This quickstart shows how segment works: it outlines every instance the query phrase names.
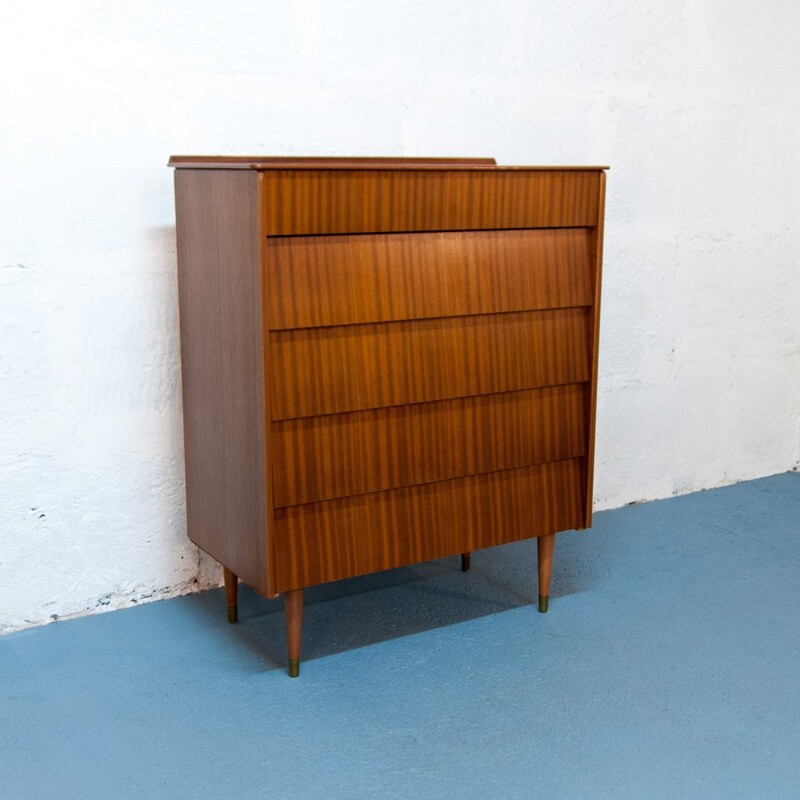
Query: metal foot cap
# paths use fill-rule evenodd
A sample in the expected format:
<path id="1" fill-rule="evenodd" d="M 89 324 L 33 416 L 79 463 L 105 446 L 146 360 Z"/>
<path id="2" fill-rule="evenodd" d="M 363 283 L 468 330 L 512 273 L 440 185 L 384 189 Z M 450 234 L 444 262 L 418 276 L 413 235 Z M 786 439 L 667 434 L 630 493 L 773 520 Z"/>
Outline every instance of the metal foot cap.
<path id="1" fill-rule="evenodd" d="M 299 659 L 294 659 L 290 658 L 289 661 L 288 673 L 290 677 L 294 678 L 299 676 Z"/>
<path id="2" fill-rule="evenodd" d="M 546 613 L 548 609 L 548 604 L 549 596 L 539 595 L 539 611 L 542 613 Z"/>
<path id="3" fill-rule="evenodd" d="M 228 606 L 227 611 L 228 619 L 229 623 L 237 623 L 238 619 L 238 613 L 237 606 Z"/>

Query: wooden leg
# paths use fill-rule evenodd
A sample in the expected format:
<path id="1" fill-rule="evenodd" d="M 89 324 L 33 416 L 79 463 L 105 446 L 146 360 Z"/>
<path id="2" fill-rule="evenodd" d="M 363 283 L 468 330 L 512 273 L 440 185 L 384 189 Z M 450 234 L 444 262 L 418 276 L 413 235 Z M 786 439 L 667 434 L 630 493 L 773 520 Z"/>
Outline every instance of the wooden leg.
<path id="1" fill-rule="evenodd" d="M 538 567 L 539 589 L 539 611 L 545 613 L 548 609 L 548 605 L 551 574 L 555 535 L 540 536 L 537 541 L 538 547 Z"/>
<path id="2" fill-rule="evenodd" d="M 462 571 L 466 572 L 470 570 L 471 560 L 471 552 L 466 552 L 461 554 L 461 567 Z"/>
<path id="3" fill-rule="evenodd" d="M 289 677 L 297 677 L 299 673 L 299 667 L 301 640 L 303 604 L 303 589 L 284 592 L 284 599 L 288 647 L 289 669 Z"/>
<path id="4" fill-rule="evenodd" d="M 224 580 L 225 585 L 228 620 L 231 623 L 236 623 L 238 619 L 238 576 L 229 569 L 223 566 Z"/>

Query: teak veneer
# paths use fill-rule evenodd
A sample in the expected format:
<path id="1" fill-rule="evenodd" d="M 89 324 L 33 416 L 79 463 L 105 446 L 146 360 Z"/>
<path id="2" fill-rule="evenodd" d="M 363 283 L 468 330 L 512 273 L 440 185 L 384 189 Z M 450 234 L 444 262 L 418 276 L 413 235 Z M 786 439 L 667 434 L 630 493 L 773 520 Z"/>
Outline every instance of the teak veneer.
<path id="1" fill-rule="evenodd" d="M 229 621 L 237 620 L 237 585 L 241 579 L 269 598 L 284 594 L 290 675 L 299 672 L 303 588 L 320 583 L 458 554 L 467 572 L 471 551 L 529 537 L 538 537 L 540 611 L 547 610 L 555 533 L 591 526 L 591 515 L 605 167 L 501 167 L 491 159 L 362 159 L 172 156 L 175 176 L 188 525 L 190 539 L 223 564 Z"/>

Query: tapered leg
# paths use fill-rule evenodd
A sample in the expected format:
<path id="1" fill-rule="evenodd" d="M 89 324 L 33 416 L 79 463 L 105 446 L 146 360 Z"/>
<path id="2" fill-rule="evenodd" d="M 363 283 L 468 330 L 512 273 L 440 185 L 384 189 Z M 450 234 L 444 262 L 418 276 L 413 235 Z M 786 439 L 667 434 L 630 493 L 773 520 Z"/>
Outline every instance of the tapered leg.
<path id="1" fill-rule="evenodd" d="M 538 567 L 539 589 L 539 611 L 545 613 L 548 609 L 548 605 L 551 574 L 555 535 L 540 536 L 537 541 L 538 545 Z"/>
<path id="2" fill-rule="evenodd" d="M 299 666 L 301 641 L 303 603 L 303 589 L 284 592 L 284 599 L 288 647 L 289 671 L 290 677 L 297 677 L 299 673 Z"/>
<path id="3" fill-rule="evenodd" d="M 461 554 L 461 569 L 465 572 L 470 570 L 471 560 L 471 552 L 466 552 Z"/>
<path id="4" fill-rule="evenodd" d="M 223 567 L 228 619 L 229 623 L 236 623 L 238 619 L 238 576 L 226 567 Z"/>

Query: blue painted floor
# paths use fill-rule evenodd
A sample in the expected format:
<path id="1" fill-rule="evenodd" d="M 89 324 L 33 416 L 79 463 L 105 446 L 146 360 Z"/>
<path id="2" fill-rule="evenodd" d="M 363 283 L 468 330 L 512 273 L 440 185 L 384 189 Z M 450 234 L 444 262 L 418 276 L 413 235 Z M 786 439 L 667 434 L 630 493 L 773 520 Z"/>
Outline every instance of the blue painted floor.
<path id="1" fill-rule="evenodd" d="M 593 531 L 557 536 L 550 612 L 537 612 L 535 541 L 474 553 L 471 573 L 462 574 L 457 557 L 307 591 L 300 679 L 286 677 L 283 605 L 242 589 L 239 626 L 228 625 L 221 590 L 66 622 L 0 637 L 0 798 L 20 799 L 282 798 L 482 798 L 615 798 L 800 798 L 800 475 L 791 473 L 734 486 L 597 514 Z"/>

